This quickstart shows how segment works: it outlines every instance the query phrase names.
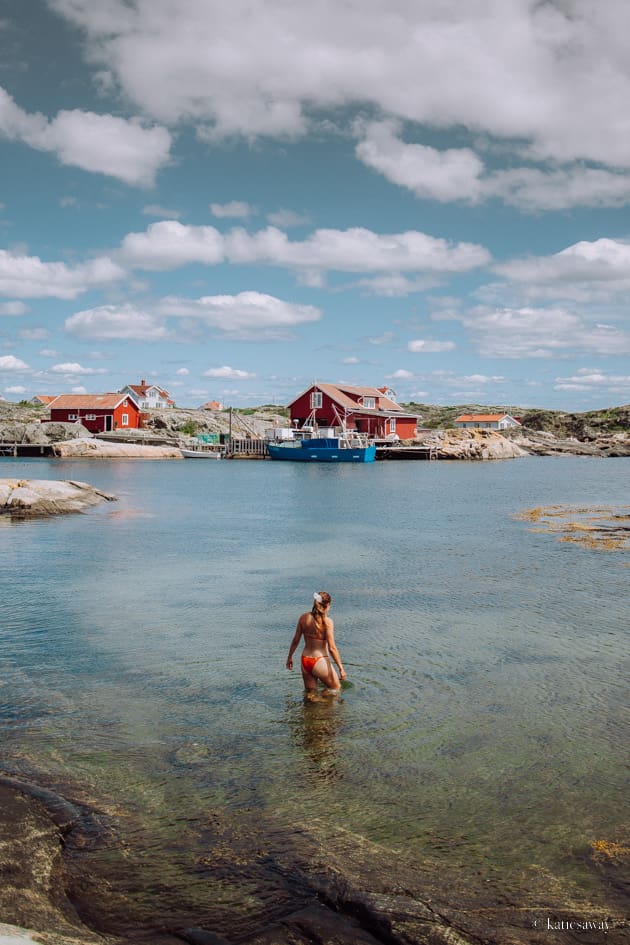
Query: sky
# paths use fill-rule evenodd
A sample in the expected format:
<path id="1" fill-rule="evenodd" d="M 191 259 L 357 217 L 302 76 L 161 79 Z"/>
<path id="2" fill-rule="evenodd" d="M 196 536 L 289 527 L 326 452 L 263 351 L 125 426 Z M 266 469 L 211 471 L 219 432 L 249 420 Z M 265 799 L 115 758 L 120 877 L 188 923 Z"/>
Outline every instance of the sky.
<path id="1" fill-rule="evenodd" d="M 179 406 L 195 407 L 211 399 L 230 405 L 286 404 L 315 381 L 391 387 L 400 402 L 509 405 L 579 411 L 630 403 L 630 4 L 621 0 L 186 0 L 0 0 L 0 395 L 13 402 L 43 394 L 115 391 L 144 379 L 167 389 Z"/>

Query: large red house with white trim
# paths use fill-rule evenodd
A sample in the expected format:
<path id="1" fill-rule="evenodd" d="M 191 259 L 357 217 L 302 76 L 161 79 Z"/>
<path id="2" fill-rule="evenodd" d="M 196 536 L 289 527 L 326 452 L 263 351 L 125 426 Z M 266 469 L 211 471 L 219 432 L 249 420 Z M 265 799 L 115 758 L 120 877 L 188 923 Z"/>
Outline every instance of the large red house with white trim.
<path id="1" fill-rule="evenodd" d="M 55 398 L 49 405 L 51 422 L 79 422 L 91 432 L 96 433 L 112 431 L 118 429 L 136 429 L 141 427 L 139 405 L 128 395 L 118 392 L 93 395 L 63 394 Z"/>
<path id="2" fill-rule="evenodd" d="M 393 392 L 387 388 L 361 387 L 343 384 L 315 383 L 288 405 L 291 421 L 298 429 L 304 426 L 327 427 L 344 426 L 348 429 L 367 434 L 371 437 L 381 438 L 398 436 L 401 440 L 415 438 L 418 416 L 404 412 L 402 407 L 393 400 Z"/>

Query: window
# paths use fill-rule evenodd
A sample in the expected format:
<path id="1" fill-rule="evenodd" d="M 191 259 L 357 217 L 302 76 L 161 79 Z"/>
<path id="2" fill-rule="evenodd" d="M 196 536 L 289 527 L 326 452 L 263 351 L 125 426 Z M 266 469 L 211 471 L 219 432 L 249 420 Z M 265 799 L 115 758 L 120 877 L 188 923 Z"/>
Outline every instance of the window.
<path id="1" fill-rule="evenodd" d="M 124 413 L 126 414 L 122 414 L 121 422 L 122 426 L 127 426 L 129 425 L 129 421 L 128 414 Z"/>
<path id="2" fill-rule="evenodd" d="M 149 402 L 147 401 L 143 401 L 142 406 L 144 408 L 149 408 L 150 406 Z"/>
<path id="3" fill-rule="evenodd" d="M 362 404 L 365 408 L 370 409 L 375 409 L 375 397 L 362 397 Z"/>
<path id="4" fill-rule="evenodd" d="M 76 414 L 69 414 L 69 420 L 74 421 L 72 420 L 77 420 L 78 418 Z"/>
<path id="5" fill-rule="evenodd" d="M 395 433 L 396 431 L 396 418 L 390 418 L 389 421 L 389 432 L 391 433 Z"/>
<path id="6" fill-rule="evenodd" d="M 126 398 L 123 402 L 123 407 L 127 407 L 128 405 L 128 401 Z"/>
<path id="7" fill-rule="evenodd" d="M 94 413 L 90 414 L 86 414 L 85 417 L 86 420 L 92 420 L 92 421 L 97 419 L 96 414 L 92 414 Z"/>
<path id="8" fill-rule="evenodd" d="M 322 392 L 318 391 L 312 391 L 310 397 L 310 406 L 314 409 L 322 407 Z"/>

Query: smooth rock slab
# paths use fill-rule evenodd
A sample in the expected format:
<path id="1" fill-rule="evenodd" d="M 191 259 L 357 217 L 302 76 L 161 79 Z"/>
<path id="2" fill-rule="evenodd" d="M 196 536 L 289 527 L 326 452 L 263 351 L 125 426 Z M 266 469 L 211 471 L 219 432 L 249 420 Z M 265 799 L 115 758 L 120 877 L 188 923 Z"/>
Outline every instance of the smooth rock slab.
<path id="1" fill-rule="evenodd" d="M 56 456 L 64 458 L 130 458 L 153 459 L 184 459 L 181 452 L 177 447 L 157 446 L 149 446 L 140 444 L 122 443 L 116 443 L 89 438 L 78 438 L 53 444 L 53 451 Z"/>
<path id="2" fill-rule="evenodd" d="M 68 480 L 38 480 L 0 479 L 0 513 L 20 518 L 60 514 L 71 512 L 80 512 L 103 501 L 115 501 L 116 497 L 102 491 L 87 483 Z"/>

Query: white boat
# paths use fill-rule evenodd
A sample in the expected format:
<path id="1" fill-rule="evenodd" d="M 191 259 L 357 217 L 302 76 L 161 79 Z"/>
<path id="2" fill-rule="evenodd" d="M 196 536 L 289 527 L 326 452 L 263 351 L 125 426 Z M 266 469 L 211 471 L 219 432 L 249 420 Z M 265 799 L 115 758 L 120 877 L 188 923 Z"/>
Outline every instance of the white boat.
<path id="1" fill-rule="evenodd" d="M 221 459 L 224 454 L 220 451 L 215 449 L 201 448 L 186 448 L 178 447 L 184 458 L 191 459 Z"/>

